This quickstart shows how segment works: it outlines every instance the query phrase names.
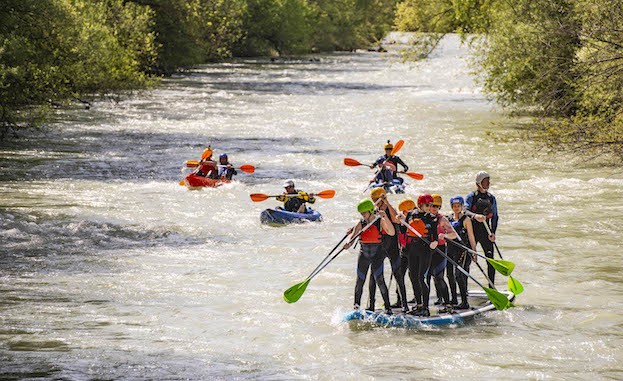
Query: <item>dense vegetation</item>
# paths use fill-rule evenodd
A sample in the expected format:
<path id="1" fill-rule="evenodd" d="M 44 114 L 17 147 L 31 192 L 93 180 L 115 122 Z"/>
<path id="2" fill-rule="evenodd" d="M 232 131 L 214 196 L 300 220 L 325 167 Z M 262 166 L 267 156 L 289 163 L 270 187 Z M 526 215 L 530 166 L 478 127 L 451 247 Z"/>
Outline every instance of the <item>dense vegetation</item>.
<path id="1" fill-rule="evenodd" d="M 476 48 L 477 70 L 482 70 L 484 89 L 503 106 L 514 110 L 531 112 L 536 118 L 532 133 L 553 147 L 563 146 L 575 150 L 594 154 L 611 153 L 623 157 L 623 3 L 619 0 L 406 0 L 398 5 L 396 24 L 399 30 L 425 32 L 437 38 L 447 32 L 461 32 Z"/>
<path id="2" fill-rule="evenodd" d="M 0 12 L 0 139 L 10 127 L 35 123 L 47 108 L 87 99 L 94 95 L 103 95 L 147 87 L 161 75 L 199 64 L 232 56 L 283 55 L 332 50 L 348 50 L 367 46 L 385 35 L 393 23 L 395 0 L 11 0 L 4 0 Z"/>

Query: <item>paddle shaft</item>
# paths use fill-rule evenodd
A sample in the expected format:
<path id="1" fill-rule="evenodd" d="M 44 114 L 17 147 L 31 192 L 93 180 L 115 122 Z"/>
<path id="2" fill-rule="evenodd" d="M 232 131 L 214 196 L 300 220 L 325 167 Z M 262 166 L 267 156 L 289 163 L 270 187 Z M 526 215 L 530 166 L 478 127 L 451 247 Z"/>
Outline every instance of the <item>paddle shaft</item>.
<path id="1" fill-rule="evenodd" d="M 312 276 L 316 270 L 318 270 L 332 253 L 336 250 L 349 235 L 351 233 L 346 233 L 346 234 L 325 257 L 319 264 L 310 274 L 306 279 L 311 279 Z"/>
<path id="2" fill-rule="evenodd" d="M 443 251 L 436 247 L 435 251 L 441 255 L 449 262 L 455 266 L 458 270 L 471 279 L 479 286 L 484 289 L 485 287 L 477 280 L 472 276 L 457 263 L 446 255 Z M 403 225 L 413 232 L 419 238 L 428 245 L 432 244 L 428 239 L 424 238 L 420 233 L 404 221 L 401 221 L 402 226 Z"/>
<path id="3" fill-rule="evenodd" d="M 488 220 L 484 221 L 486 222 L 482 222 L 489 236 L 493 235 L 493 234 L 489 225 Z M 493 241 L 493 244 L 498 254 L 503 261 L 503 257 L 495 241 Z M 468 210 L 464 210 L 465 214 L 469 216 L 469 217 L 473 217 L 477 214 Z"/>

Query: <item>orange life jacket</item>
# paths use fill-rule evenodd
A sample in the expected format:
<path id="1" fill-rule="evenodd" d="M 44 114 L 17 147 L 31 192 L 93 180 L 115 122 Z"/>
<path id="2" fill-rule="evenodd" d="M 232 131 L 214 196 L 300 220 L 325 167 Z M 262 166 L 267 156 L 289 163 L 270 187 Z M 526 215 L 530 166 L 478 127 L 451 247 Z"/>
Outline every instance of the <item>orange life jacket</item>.
<path id="1" fill-rule="evenodd" d="M 377 220 L 374 224 L 367 229 L 360 235 L 360 239 L 361 243 L 367 243 L 365 244 L 374 243 L 381 243 L 382 239 L 380 223 L 380 220 Z M 362 219 L 362 227 L 364 227 L 368 222 Z"/>

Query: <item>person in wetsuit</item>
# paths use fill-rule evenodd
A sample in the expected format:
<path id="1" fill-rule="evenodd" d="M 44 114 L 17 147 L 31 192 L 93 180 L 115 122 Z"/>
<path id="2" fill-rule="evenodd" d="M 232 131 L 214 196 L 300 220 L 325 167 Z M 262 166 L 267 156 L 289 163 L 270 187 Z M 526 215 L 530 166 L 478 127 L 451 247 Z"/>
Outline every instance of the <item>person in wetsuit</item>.
<path id="1" fill-rule="evenodd" d="M 218 171 L 216 162 L 212 158 L 213 152 L 210 145 L 203 152 L 197 170 L 193 173 L 197 176 L 207 177 L 215 179 L 218 178 Z"/>
<path id="2" fill-rule="evenodd" d="M 237 171 L 233 168 L 231 164 L 228 160 L 228 156 L 225 152 L 219 156 L 219 169 L 218 178 L 224 178 L 228 180 L 231 180 L 233 176 L 237 174 Z"/>
<path id="3" fill-rule="evenodd" d="M 402 183 L 405 180 L 398 176 L 397 168 L 399 164 L 403 167 L 403 172 L 408 171 L 408 167 L 401 159 L 401 158 L 396 155 L 390 155 L 394 147 L 392 143 L 388 140 L 384 146 L 385 154 L 377 159 L 369 168 L 373 169 L 385 163 L 392 163 L 395 169 L 393 174 L 393 178 L 398 180 Z"/>
<path id="4" fill-rule="evenodd" d="M 408 312 L 408 307 L 406 295 L 406 290 L 404 280 L 404 276 L 400 276 L 401 270 L 401 261 L 397 237 L 397 234 L 389 235 L 383 232 L 382 237 L 382 248 L 384 256 L 389 259 L 393 277 L 396 279 L 397 287 L 397 292 L 399 296 L 399 300 L 402 301 L 402 305 L 403 312 Z M 394 225 L 394 230 L 397 231 L 397 225 L 392 221 L 396 221 L 397 212 L 391 205 L 387 199 L 385 190 L 382 188 L 376 188 L 371 191 L 371 197 L 373 202 L 378 205 L 379 210 L 384 211 Z M 369 293 L 370 301 L 367 310 L 374 311 L 376 287 L 376 281 L 372 272 L 369 279 Z"/>
<path id="5" fill-rule="evenodd" d="M 377 219 L 374 213 L 375 207 L 373 202 L 368 199 L 364 199 L 358 204 L 357 208 L 362 217 L 360 221 L 355 227 L 351 235 L 351 241 L 344 245 L 344 250 L 349 248 L 353 245 L 352 239 L 368 225 L 373 224 L 363 232 L 359 237 L 360 243 L 360 252 L 357 264 L 357 279 L 355 287 L 354 300 L 354 308 L 359 310 L 365 281 L 370 268 L 381 293 L 385 306 L 385 313 L 391 315 L 392 311 L 390 305 L 388 289 L 384 279 L 384 268 L 383 264 L 385 256 L 382 247 L 382 238 L 383 234 L 391 236 L 395 234 L 394 226 L 385 212 L 381 210 L 378 214 L 380 218 Z"/>
<path id="6" fill-rule="evenodd" d="M 479 171 L 476 176 L 476 180 L 477 190 L 472 192 L 466 197 L 465 204 L 466 214 L 470 215 L 476 222 L 473 224 L 476 243 L 480 243 L 486 257 L 493 258 L 494 252 L 495 233 L 497 229 L 499 217 L 498 218 L 497 202 L 495 197 L 488 190 L 490 186 L 490 175 L 484 171 Z M 492 284 L 488 287 L 493 287 L 496 270 L 488 263 L 487 273 Z M 488 233 L 487 226 L 492 233 Z"/>
<path id="7" fill-rule="evenodd" d="M 407 236 L 413 239 L 406 244 L 407 255 L 409 263 L 408 269 L 411 273 L 415 274 L 418 281 L 416 285 L 415 295 L 417 305 L 408 313 L 417 316 L 430 316 L 429 307 L 429 301 L 430 291 L 426 276 L 430 266 L 432 257 L 432 251 L 438 246 L 437 237 L 437 218 L 429 213 L 432 202 L 432 196 L 428 194 L 423 194 L 418 197 L 417 204 L 418 208 L 411 211 L 405 215 L 401 214 L 398 215 L 399 220 L 404 221 L 417 231 L 431 243 L 427 244 L 421 239 L 417 238 L 417 235 L 410 230 L 403 228 Z"/>
<path id="8" fill-rule="evenodd" d="M 452 303 L 449 296 L 448 287 L 444 278 L 447 261 L 445 257 L 435 250 L 432 254 L 431 263 L 427 276 L 428 284 L 430 285 L 431 276 L 434 280 L 437 296 L 439 300 L 434 304 L 445 304 L 445 307 L 440 309 L 439 312 L 451 312 L 452 308 Z M 437 232 L 438 244 L 437 249 L 443 252 L 447 255 L 447 250 L 446 239 L 454 239 L 458 236 L 454 231 L 448 219 L 443 214 L 439 213 L 442 203 L 442 197 L 438 194 L 432 194 L 433 201 L 430 207 L 430 214 L 437 218 Z"/>
<path id="9" fill-rule="evenodd" d="M 284 184 L 285 192 L 280 196 L 275 199 L 284 203 L 283 209 L 290 212 L 305 213 L 307 209 L 306 203 L 314 204 L 316 200 L 312 195 L 305 192 L 301 191 L 295 189 L 295 185 L 293 180 L 287 180 Z"/>
<path id="10" fill-rule="evenodd" d="M 472 220 L 463 213 L 464 201 L 463 197 L 459 196 L 455 196 L 450 199 L 450 202 L 453 213 L 449 218 L 451 224 L 458 236 L 455 241 L 476 251 L 476 243 L 473 231 Z M 452 297 L 453 307 L 457 309 L 470 309 L 467 297 L 468 295 L 468 277 L 464 273 L 457 269 L 449 262 L 446 268 L 447 276 Z M 477 256 L 469 253 L 463 249 L 451 244 L 447 246 L 448 252 L 448 256 L 452 259 L 468 273 L 471 262 L 477 260 Z M 461 299 L 461 303 L 457 305 L 457 294 L 456 285 L 458 284 Z"/>
<path id="11" fill-rule="evenodd" d="M 408 271 L 409 277 L 414 295 L 418 294 L 420 289 L 416 273 L 409 271 L 409 263 L 408 252 L 406 245 L 414 239 L 413 237 L 408 237 L 406 233 L 406 228 L 400 224 L 399 216 L 397 214 L 395 221 L 398 227 L 397 231 L 400 256 L 400 265 L 399 272 L 396 278 L 403 282 Z M 406 198 L 399 203 L 398 208 L 401 214 L 405 215 L 412 210 L 416 208 L 415 202 L 409 198 Z M 403 306 L 404 302 L 406 300 L 406 282 L 405 285 L 405 298 L 403 298 L 397 287 L 396 293 L 398 297 L 398 302 L 391 307 L 397 308 Z M 414 296 L 413 300 L 406 302 L 409 303 L 416 303 L 416 297 Z"/>

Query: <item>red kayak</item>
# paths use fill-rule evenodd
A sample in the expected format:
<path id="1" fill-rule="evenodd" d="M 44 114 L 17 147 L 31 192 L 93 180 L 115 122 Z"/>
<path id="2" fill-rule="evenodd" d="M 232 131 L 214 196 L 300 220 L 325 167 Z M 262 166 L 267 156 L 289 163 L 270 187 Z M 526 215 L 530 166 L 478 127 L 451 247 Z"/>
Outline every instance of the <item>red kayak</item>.
<path id="1" fill-rule="evenodd" d="M 192 190 L 196 189 L 200 189 L 204 187 L 208 187 L 215 188 L 220 186 L 223 184 L 229 183 L 232 181 L 223 178 L 221 179 L 214 179 L 201 176 L 197 176 L 193 174 L 189 174 L 183 181 L 185 186 Z"/>

